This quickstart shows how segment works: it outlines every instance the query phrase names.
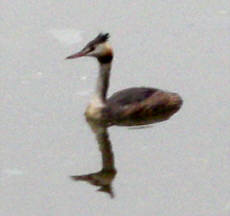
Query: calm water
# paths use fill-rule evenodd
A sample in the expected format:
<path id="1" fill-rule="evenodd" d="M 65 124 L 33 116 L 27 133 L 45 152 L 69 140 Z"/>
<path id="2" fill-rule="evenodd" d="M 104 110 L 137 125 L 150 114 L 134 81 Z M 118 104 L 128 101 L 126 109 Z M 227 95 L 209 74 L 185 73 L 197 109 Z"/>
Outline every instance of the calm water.
<path id="1" fill-rule="evenodd" d="M 1 1 L 1 56 L 0 60 L 1 76 L 0 106 L 1 130 L 0 184 L 1 188 L 0 214 L 5 216 L 20 215 L 24 216 L 37 215 L 131 215 L 145 215 L 210 216 L 230 216 L 230 139 L 229 135 L 230 97 L 230 61 L 229 42 L 230 24 L 230 1 L 204 0 L 200 2 L 190 0 L 183 3 L 176 1 L 136 1 L 92 2 L 71 0 L 63 2 L 51 0 L 34 3 L 25 0 Z M 72 176 L 96 172 L 101 169 L 101 156 L 95 136 L 85 121 L 83 114 L 94 88 L 97 71 L 96 62 L 91 59 L 79 59 L 75 61 L 65 61 L 64 58 L 80 48 L 100 31 L 108 31 L 112 35 L 111 42 L 115 50 L 115 59 L 112 72 L 110 93 L 122 88 L 133 86 L 152 86 L 177 92 L 184 98 L 183 108 L 169 120 L 143 129 L 133 129 L 122 127 L 113 127 L 108 130 L 115 160 L 116 174 L 113 183 L 114 199 L 110 198 L 109 194 L 97 191 L 98 187 L 82 182 L 73 181 Z"/>

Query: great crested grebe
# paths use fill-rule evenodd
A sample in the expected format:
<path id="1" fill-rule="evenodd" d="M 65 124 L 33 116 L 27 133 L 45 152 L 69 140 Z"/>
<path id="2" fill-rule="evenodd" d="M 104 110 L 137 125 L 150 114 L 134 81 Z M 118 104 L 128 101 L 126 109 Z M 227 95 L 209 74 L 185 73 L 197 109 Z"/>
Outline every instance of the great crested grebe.
<path id="1" fill-rule="evenodd" d="M 169 92 L 154 88 L 139 87 L 128 88 L 117 92 L 107 99 L 106 97 L 109 84 L 110 73 L 113 57 L 113 51 L 111 47 L 108 43 L 109 35 L 108 33 L 104 34 L 100 33 L 96 38 L 88 43 L 81 51 L 67 57 L 66 59 L 71 59 L 86 56 L 95 57 L 99 63 L 99 75 L 97 80 L 96 91 L 85 113 L 87 120 L 106 123 L 107 125 L 111 125 L 115 124 L 120 125 L 139 125 L 148 124 L 168 119 L 172 115 L 179 110 L 183 102 L 181 98 L 178 94 Z"/>

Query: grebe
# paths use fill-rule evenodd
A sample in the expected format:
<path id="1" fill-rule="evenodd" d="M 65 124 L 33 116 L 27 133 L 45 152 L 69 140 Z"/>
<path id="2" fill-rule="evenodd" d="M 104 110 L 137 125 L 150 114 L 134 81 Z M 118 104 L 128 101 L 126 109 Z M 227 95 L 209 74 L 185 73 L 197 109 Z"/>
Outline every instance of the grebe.
<path id="1" fill-rule="evenodd" d="M 96 91 L 85 113 L 87 120 L 101 122 L 110 125 L 122 125 L 126 126 L 133 125 L 139 125 L 148 124 L 165 120 L 167 119 L 180 109 L 183 101 L 177 93 L 173 93 L 154 88 L 139 87 L 135 87 L 122 90 L 115 93 L 109 98 L 106 98 L 109 85 L 110 72 L 113 58 L 113 52 L 112 47 L 108 44 L 109 34 L 100 33 L 97 37 L 88 43 L 81 51 L 67 57 L 66 59 L 71 59 L 86 56 L 95 57 L 99 63 L 99 75 L 97 80 Z"/>

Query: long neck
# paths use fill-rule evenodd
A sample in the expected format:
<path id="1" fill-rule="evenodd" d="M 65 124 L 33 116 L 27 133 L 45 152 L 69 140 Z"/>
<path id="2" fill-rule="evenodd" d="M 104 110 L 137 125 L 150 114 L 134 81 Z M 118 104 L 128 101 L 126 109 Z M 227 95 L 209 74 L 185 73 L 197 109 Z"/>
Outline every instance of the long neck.
<path id="1" fill-rule="evenodd" d="M 111 66 L 111 62 L 107 63 L 100 63 L 99 61 L 99 74 L 97 80 L 96 86 L 96 90 L 92 101 L 90 102 L 92 103 L 96 106 L 103 106 L 105 105 L 107 92 L 109 85 L 109 81 Z"/>

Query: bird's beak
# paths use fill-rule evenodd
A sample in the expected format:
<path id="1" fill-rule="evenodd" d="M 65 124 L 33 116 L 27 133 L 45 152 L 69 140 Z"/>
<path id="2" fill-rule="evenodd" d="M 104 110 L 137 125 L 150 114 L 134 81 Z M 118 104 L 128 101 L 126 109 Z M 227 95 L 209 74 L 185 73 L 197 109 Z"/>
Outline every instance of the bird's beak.
<path id="1" fill-rule="evenodd" d="M 67 59 L 71 59 L 81 57 L 86 55 L 88 53 L 86 51 L 82 50 L 78 52 L 67 57 L 65 58 Z"/>
<path id="2" fill-rule="evenodd" d="M 65 58 L 67 59 L 71 59 L 81 57 L 85 55 L 85 53 L 81 51 L 79 52 L 78 52 L 67 57 Z"/>

